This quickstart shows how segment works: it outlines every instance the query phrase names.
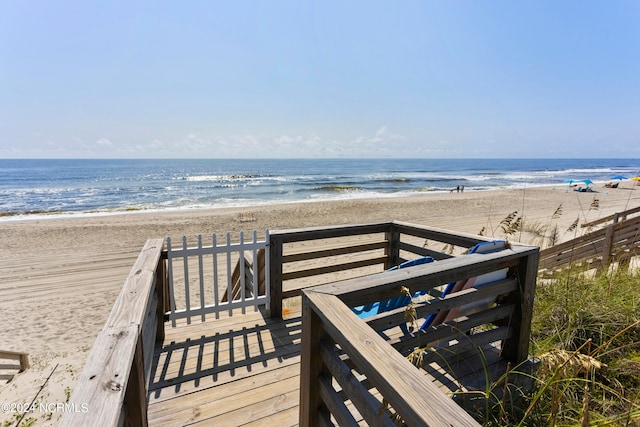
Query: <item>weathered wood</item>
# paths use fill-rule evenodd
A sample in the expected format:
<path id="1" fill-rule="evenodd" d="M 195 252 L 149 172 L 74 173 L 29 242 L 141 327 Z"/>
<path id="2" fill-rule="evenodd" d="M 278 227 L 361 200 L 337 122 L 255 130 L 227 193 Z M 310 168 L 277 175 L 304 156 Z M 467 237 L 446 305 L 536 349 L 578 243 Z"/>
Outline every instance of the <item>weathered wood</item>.
<path id="1" fill-rule="evenodd" d="M 412 224 L 400 221 L 393 221 L 393 225 L 396 230 L 401 233 L 449 244 L 463 247 L 470 248 L 479 243 L 494 240 L 489 238 L 460 232 L 454 232 L 442 229 Z"/>
<path id="2" fill-rule="evenodd" d="M 391 229 L 384 235 L 388 243 L 388 246 L 385 252 L 386 258 L 384 268 L 386 270 L 392 267 L 400 264 L 400 233 L 396 227 L 391 227 Z"/>
<path id="3" fill-rule="evenodd" d="M 337 247 L 328 249 L 313 251 L 296 253 L 292 254 L 284 255 L 282 261 L 284 264 L 295 262 L 311 260 L 328 257 L 332 257 L 370 251 L 380 250 L 387 247 L 386 241 L 381 241 L 379 242 L 375 242 L 363 244 Z"/>
<path id="4" fill-rule="evenodd" d="M 282 261 L 283 253 L 283 235 L 279 235 L 278 233 L 270 233 L 269 263 L 270 265 L 269 272 L 270 276 L 269 285 L 269 295 L 270 301 L 268 312 L 269 316 L 279 318 L 282 316 L 283 271 L 283 265 Z"/>
<path id="5" fill-rule="evenodd" d="M 307 241 L 340 237 L 379 233 L 383 233 L 389 230 L 391 223 L 386 222 L 380 223 L 330 226 L 311 227 L 309 228 L 274 231 L 271 232 L 271 236 L 276 238 L 284 243 L 291 243 L 303 241 Z"/>
<path id="6" fill-rule="evenodd" d="M 581 227 L 591 227 L 611 221 L 614 223 L 618 222 L 619 219 L 626 220 L 627 216 L 640 212 L 640 207 L 635 207 L 637 208 L 630 209 L 619 213 L 615 213 L 611 215 L 600 218 L 599 219 L 582 224 Z"/>
<path id="7" fill-rule="evenodd" d="M 29 368 L 28 353 L 8 351 L 0 351 L 0 370 L 9 371 L 15 371 L 13 372 L 0 374 L 0 381 L 4 381 L 8 382 L 12 380 L 16 374 L 24 371 Z M 9 361 L 15 361 L 15 363 L 5 363 Z"/>
<path id="8" fill-rule="evenodd" d="M 156 314 L 156 333 L 155 342 L 162 342 L 165 336 L 164 317 L 168 310 L 169 301 L 168 292 L 168 283 L 167 268 L 166 251 L 163 251 L 162 256 L 159 262 L 155 280 L 156 282 L 157 303 Z"/>
<path id="9" fill-rule="evenodd" d="M 283 273 L 283 280 L 290 280 L 320 275 L 333 273 L 341 271 L 346 271 L 369 266 L 383 264 L 386 259 L 385 255 L 380 257 L 378 257 L 343 263 L 328 265 L 320 267 Z"/>
<path id="10" fill-rule="evenodd" d="M 511 292 L 517 289 L 516 281 L 512 279 L 508 279 L 481 285 L 480 285 L 441 297 L 434 298 L 427 301 L 415 301 L 414 306 L 418 319 L 422 319 L 429 315 L 452 309 L 475 301 L 482 300 L 488 297 L 496 297 L 503 294 Z M 375 315 L 365 319 L 369 326 L 378 331 L 384 330 L 405 321 L 404 317 L 405 307 L 399 307 L 399 308 Z"/>
<path id="11" fill-rule="evenodd" d="M 502 356 L 512 361 L 516 365 L 524 361 L 528 358 L 528 353 L 531 330 L 531 324 L 533 313 L 533 305 L 535 294 L 539 257 L 539 252 L 535 251 L 530 253 L 522 259 L 516 270 L 516 277 L 518 281 L 518 292 L 510 293 L 505 302 L 514 304 L 515 310 L 511 320 L 510 325 L 514 332 L 511 338 L 503 342 Z"/>
<path id="12" fill-rule="evenodd" d="M 638 248 L 638 236 L 640 232 L 640 216 L 612 223 L 608 227 L 597 230 L 574 239 L 544 250 L 540 252 L 539 269 L 556 270 L 572 264 L 587 264 L 590 269 L 595 261 L 595 267 L 602 269 L 606 268 L 616 257 L 618 252 Z"/>
<path id="13" fill-rule="evenodd" d="M 399 247 L 400 251 L 407 251 L 422 257 L 430 256 L 436 260 L 440 260 L 454 257 L 452 255 L 448 254 L 431 249 L 424 247 L 418 246 L 404 242 L 400 242 Z"/>
<path id="14" fill-rule="evenodd" d="M 122 413 L 124 399 L 139 339 L 138 324 L 127 326 L 113 326 L 105 328 L 98 336 L 88 357 L 85 367 L 71 398 L 71 403 L 78 407 L 88 406 L 89 410 L 85 412 L 68 412 L 63 416 L 60 426 L 86 426 L 93 425 L 112 426 L 121 425 L 121 417 L 128 418 Z M 128 407 L 131 412 L 135 408 Z M 146 412 L 146 404 L 144 410 Z"/>
<path id="15" fill-rule="evenodd" d="M 300 347 L 301 353 L 300 390 L 300 418 L 299 422 L 301 427 L 310 427 L 317 426 L 320 411 L 322 404 L 319 382 L 323 369 L 322 360 L 319 356 L 321 349 L 321 341 L 326 337 L 326 332 L 322 327 L 321 321 L 317 313 L 312 307 L 308 298 L 303 293 L 302 306 L 302 339 Z"/>
<path id="16" fill-rule="evenodd" d="M 323 328 L 349 356 L 353 362 L 366 376 L 408 425 L 441 426 L 451 426 L 454 419 L 457 426 L 478 426 L 471 416 L 465 412 L 422 375 L 415 375 L 415 368 L 405 358 L 395 351 L 374 331 L 352 313 L 350 309 L 340 302 L 336 296 L 322 293 L 308 289 L 303 291 L 303 299 L 308 299 L 307 305 L 303 307 L 303 312 L 312 310 L 319 319 Z M 308 400 L 318 376 L 312 372 L 302 370 L 301 378 L 308 372 L 310 380 L 301 379 L 301 391 Z M 312 425 L 310 420 L 303 424 L 302 420 L 307 420 L 314 406 L 309 403 L 303 406 L 301 400 L 301 425 Z M 302 338 L 305 340 L 305 331 Z M 312 381 L 311 385 L 305 382 Z"/>
<path id="17" fill-rule="evenodd" d="M 374 398 L 358 379 L 354 376 L 352 371 L 342 360 L 336 352 L 334 348 L 323 342 L 321 352 L 321 356 L 324 364 L 329 370 L 331 374 L 337 381 L 364 419 L 369 425 L 384 426 L 391 427 L 396 426 L 389 417 L 389 411 L 380 411 L 381 402 Z"/>
<path id="18" fill-rule="evenodd" d="M 421 290 L 429 289 L 459 280 L 477 276 L 504 268 L 517 265 L 522 257 L 531 252 L 538 252 L 536 247 L 513 245 L 511 249 L 487 254 L 471 254 L 461 257 L 447 259 L 433 263 L 424 264 L 407 269 L 385 272 L 323 285 L 316 288 L 320 292 L 330 293 L 339 296 L 347 306 L 352 307 L 393 298 L 401 295 L 400 288 L 405 285 L 411 293 Z"/>
<path id="19" fill-rule="evenodd" d="M 253 253 L 245 250 L 233 271 L 231 281 L 233 285 L 231 294 L 233 300 L 243 300 L 245 298 L 254 298 L 265 295 L 265 250 L 263 249 L 257 251 L 257 261 L 255 265 Z M 244 298 L 241 290 L 242 283 L 241 275 L 244 269 Z M 228 292 L 224 291 L 221 302 L 228 302 Z M 254 289 L 254 281 L 257 281 L 258 288 L 257 295 Z M 242 262 L 244 262 L 244 267 L 240 267 Z M 255 272 L 257 265 L 257 274 Z"/>
<path id="20" fill-rule="evenodd" d="M 108 318 L 89 355 L 77 386 L 71 398 L 71 403 L 80 408 L 88 404 L 90 410 L 83 412 L 68 412 L 63 416 L 60 426 L 99 425 L 108 426 L 122 425 L 127 419 L 134 425 L 146 426 L 146 370 L 150 369 L 150 362 L 145 363 L 145 353 L 153 353 L 153 344 L 155 340 L 156 325 L 149 326 L 149 321 L 157 319 L 157 293 L 155 289 L 158 265 L 162 262 L 163 239 L 151 239 L 147 241 L 130 272 Z M 125 407 L 125 393 L 128 399 Z"/>
<path id="21" fill-rule="evenodd" d="M 20 352 L 8 351 L 0 350 L 0 360 L 4 359 L 7 360 L 15 360 L 19 362 L 18 365 L 9 365 L 12 367 L 6 368 L 0 367 L 0 369 L 15 369 L 15 367 L 13 366 L 17 366 L 20 371 L 24 371 L 30 367 L 28 359 L 28 353 L 24 352 Z"/>

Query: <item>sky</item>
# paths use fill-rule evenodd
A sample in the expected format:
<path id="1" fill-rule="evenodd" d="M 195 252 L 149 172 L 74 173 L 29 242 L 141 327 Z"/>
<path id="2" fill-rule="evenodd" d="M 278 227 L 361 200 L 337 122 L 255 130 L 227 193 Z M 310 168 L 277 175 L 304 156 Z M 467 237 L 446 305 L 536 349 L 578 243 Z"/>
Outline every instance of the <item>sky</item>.
<path id="1" fill-rule="evenodd" d="M 477 158 L 640 158 L 640 1 L 620 1 L 505 1 L 434 0 L 412 1 L 212 1 L 90 1 L 23 0 L 0 2 L 0 158 L 352 158 L 356 157 Z"/>

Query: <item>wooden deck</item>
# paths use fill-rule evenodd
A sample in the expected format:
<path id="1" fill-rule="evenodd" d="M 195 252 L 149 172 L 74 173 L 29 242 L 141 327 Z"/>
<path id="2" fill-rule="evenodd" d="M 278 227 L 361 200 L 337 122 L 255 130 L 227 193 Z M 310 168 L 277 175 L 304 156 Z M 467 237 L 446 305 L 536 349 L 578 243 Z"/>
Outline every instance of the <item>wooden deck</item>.
<path id="1" fill-rule="evenodd" d="M 223 313 L 218 320 L 208 320 L 204 323 L 180 324 L 173 328 L 167 325 L 164 343 L 156 347 L 149 388 L 149 426 L 178 426 L 194 424 L 224 426 L 257 425 L 293 426 L 298 424 L 301 322 L 299 311 L 286 320 L 274 320 L 259 311 L 230 317 Z"/>
<path id="2" fill-rule="evenodd" d="M 508 388 L 497 379 L 505 377 L 507 365 L 500 355 L 516 364 L 527 361 L 539 248 L 513 244 L 501 250 L 457 256 L 427 248 L 444 243 L 460 254 L 479 244 L 490 242 L 484 238 L 393 221 L 389 222 L 270 232 L 264 262 L 271 274 L 265 274 L 265 298 L 246 299 L 241 291 L 239 308 L 231 304 L 210 307 L 203 298 L 198 309 L 187 317 L 173 316 L 175 291 L 170 285 L 172 255 L 160 239 L 149 239 L 142 249 L 91 352 L 70 403 L 101 402 L 93 411 L 65 413 L 60 426 L 107 425 L 262 425 L 395 425 L 390 416 L 398 415 L 409 425 L 448 426 L 452 425 L 479 426 L 457 403 L 485 408 L 484 397 L 500 399 L 500 393 Z M 359 320 L 349 308 L 418 293 L 427 298 L 414 301 L 413 311 L 418 322 L 434 314 L 458 313 L 456 318 L 433 324 L 415 335 L 401 333 L 399 325 L 404 319 L 406 307 L 396 308 Z M 216 252 L 208 259 L 200 243 L 192 256 L 186 252 L 182 262 L 194 274 L 183 273 L 185 302 L 212 286 L 218 291 Z M 445 284 L 468 284 L 495 271 L 504 276 L 445 295 L 430 295 Z M 388 272 L 389 267 L 425 255 L 437 261 L 407 269 Z M 305 313 L 283 309 L 285 299 L 299 297 Z M 417 368 L 404 358 L 417 346 L 424 349 Z M 230 274 L 231 253 L 248 251 L 242 245 L 225 249 L 226 273 Z M 488 307 L 475 306 L 472 313 L 456 311 L 488 298 L 495 302 Z M 522 390 L 511 372 L 507 382 L 514 385 L 508 394 Z M 323 243 L 337 239 L 340 245 L 327 250 Z M 249 308 L 254 302 L 260 309 Z M 381 408 L 383 400 L 390 406 Z"/>
<path id="3" fill-rule="evenodd" d="M 149 426 L 213 425 L 218 426 L 297 426 L 299 422 L 301 313 L 297 310 L 282 320 L 271 319 L 262 311 L 231 316 L 223 315 L 218 320 L 212 319 L 203 323 L 181 324 L 172 329 L 167 323 L 165 341 L 156 347 L 149 386 Z M 499 350 L 493 346 L 485 346 L 481 357 L 477 349 L 445 362 L 434 360 L 426 370 L 415 370 L 429 376 L 443 391 L 450 393 L 459 404 L 477 403 L 478 395 L 471 390 L 486 390 L 486 372 L 492 384 L 507 370 L 506 361 L 499 357 Z M 493 392 L 501 394 L 503 386 L 494 386 Z"/>

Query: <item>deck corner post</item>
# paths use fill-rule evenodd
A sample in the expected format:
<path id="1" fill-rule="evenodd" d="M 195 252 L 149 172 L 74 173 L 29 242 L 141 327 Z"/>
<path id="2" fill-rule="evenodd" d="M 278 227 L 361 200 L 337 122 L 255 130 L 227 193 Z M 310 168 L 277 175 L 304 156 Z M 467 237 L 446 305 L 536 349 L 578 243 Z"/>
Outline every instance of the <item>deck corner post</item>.
<path id="1" fill-rule="evenodd" d="M 511 337 L 503 342 L 502 349 L 502 356 L 516 364 L 526 361 L 528 356 L 532 317 L 539 258 L 539 248 L 535 248 L 528 256 L 524 257 L 517 267 L 518 290 L 514 295 L 515 310 L 511 322 L 511 326 L 513 330 Z"/>
<path id="2" fill-rule="evenodd" d="M 315 312 L 306 291 L 304 289 L 301 293 L 302 299 L 302 334 L 300 348 L 301 359 L 300 376 L 300 392 L 299 425 L 302 427 L 313 427 L 318 426 L 321 415 L 322 400 L 320 394 L 320 376 L 322 371 L 321 346 L 321 341 L 326 333 L 323 328 L 319 316 Z"/>
<path id="3" fill-rule="evenodd" d="M 147 389 L 145 379 L 145 375 L 142 338 L 140 335 L 138 341 L 136 348 L 127 386 L 124 397 L 122 413 L 123 419 L 121 425 L 128 426 L 137 426 L 144 427 L 148 426 L 148 414 Z"/>
<path id="4" fill-rule="evenodd" d="M 282 315 L 283 276 L 282 272 L 283 256 L 283 240 L 281 236 L 270 234 L 269 253 L 269 265 L 269 300 L 268 315 L 272 318 L 280 318 Z"/>
<path id="5" fill-rule="evenodd" d="M 164 320 L 165 313 L 167 312 L 168 294 L 168 274 L 166 264 L 168 261 L 165 255 L 167 253 L 163 251 L 163 254 L 158 261 L 155 283 L 156 284 L 155 291 L 157 295 L 157 301 L 156 314 L 157 318 L 156 331 L 156 342 L 163 342 L 165 337 Z"/>
<path id="6" fill-rule="evenodd" d="M 388 244 L 385 255 L 388 256 L 384 266 L 385 270 L 397 265 L 400 264 L 400 232 L 398 228 L 394 223 L 389 223 L 389 230 L 385 234 L 385 239 L 387 240 Z"/>

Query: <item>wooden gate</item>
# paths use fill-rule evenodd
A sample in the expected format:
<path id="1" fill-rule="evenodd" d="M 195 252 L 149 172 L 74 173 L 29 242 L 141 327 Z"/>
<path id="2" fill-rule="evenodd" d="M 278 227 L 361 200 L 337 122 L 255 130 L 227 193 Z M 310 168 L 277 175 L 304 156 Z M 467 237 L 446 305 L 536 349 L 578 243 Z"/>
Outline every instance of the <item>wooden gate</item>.
<path id="1" fill-rule="evenodd" d="M 218 318 L 221 311 L 228 311 L 231 317 L 234 309 L 241 309 L 244 315 L 247 307 L 253 307 L 256 311 L 260 305 L 268 305 L 269 301 L 269 263 L 269 230 L 265 231 L 265 240 L 258 240 L 257 233 L 254 229 L 251 241 L 245 242 L 244 232 L 240 233 L 238 242 L 232 243 L 231 233 L 226 233 L 226 243 L 218 244 L 216 234 L 211 235 L 211 245 L 203 245 L 202 235 L 198 235 L 196 245 L 189 247 L 187 236 L 183 236 L 181 247 L 173 248 L 171 238 L 167 238 L 167 271 L 169 280 L 170 318 L 172 326 L 176 326 L 176 320 L 184 318 L 189 325 L 193 317 L 200 316 L 204 322 L 207 314 L 214 314 Z"/>

